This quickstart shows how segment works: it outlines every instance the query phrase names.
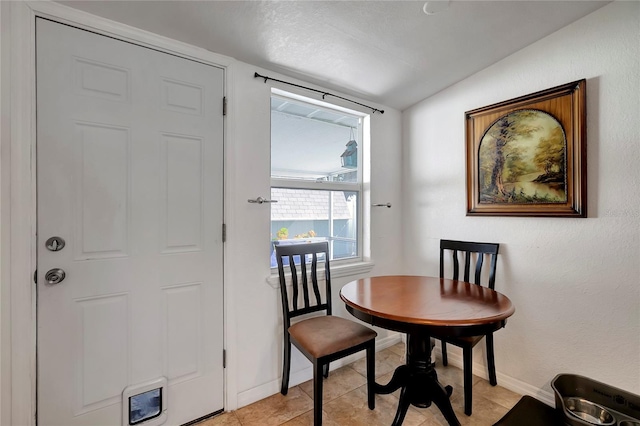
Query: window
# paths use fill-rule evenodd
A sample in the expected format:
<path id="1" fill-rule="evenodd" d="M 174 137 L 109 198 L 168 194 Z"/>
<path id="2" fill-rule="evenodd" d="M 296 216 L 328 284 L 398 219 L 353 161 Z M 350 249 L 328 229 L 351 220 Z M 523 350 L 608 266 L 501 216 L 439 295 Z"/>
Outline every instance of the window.
<path id="1" fill-rule="evenodd" d="M 271 99 L 271 199 L 278 202 L 271 204 L 271 266 L 276 267 L 274 246 L 308 241 L 329 240 L 331 261 L 362 259 L 362 178 L 363 124 L 365 115 L 326 104 L 322 104 L 297 96 L 290 97 L 273 93 Z"/>

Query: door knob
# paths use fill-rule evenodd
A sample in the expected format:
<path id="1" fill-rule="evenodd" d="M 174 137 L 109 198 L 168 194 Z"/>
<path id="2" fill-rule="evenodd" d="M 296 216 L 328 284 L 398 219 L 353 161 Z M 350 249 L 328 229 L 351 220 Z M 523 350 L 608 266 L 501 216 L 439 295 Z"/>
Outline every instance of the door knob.
<path id="1" fill-rule="evenodd" d="M 45 275 L 45 280 L 46 280 L 48 284 L 53 285 L 57 284 L 61 282 L 65 279 L 66 275 L 65 271 L 61 269 L 57 268 L 53 268 L 55 269 L 50 269 Z"/>

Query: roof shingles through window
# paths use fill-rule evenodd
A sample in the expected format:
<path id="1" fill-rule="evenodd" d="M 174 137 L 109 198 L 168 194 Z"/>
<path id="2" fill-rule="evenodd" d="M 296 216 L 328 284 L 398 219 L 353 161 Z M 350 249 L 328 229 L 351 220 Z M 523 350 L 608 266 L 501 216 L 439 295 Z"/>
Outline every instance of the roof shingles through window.
<path id="1" fill-rule="evenodd" d="M 294 220 L 328 220 L 329 216 L 329 195 L 332 191 L 323 191 L 299 189 L 272 188 L 271 193 L 272 199 L 276 200 L 279 202 L 271 204 L 271 221 Z M 349 210 L 347 202 L 342 192 L 333 191 L 333 219 L 351 219 L 352 215 Z"/>

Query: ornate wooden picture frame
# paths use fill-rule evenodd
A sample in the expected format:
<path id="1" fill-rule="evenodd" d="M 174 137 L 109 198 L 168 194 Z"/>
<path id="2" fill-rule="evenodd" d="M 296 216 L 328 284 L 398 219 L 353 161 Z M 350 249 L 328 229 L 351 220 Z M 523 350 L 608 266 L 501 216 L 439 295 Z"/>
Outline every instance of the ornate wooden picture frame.
<path id="1" fill-rule="evenodd" d="M 586 81 L 585 79 L 466 112 L 466 164 L 467 186 L 467 216 L 530 216 L 587 217 L 586 112 Z"/>

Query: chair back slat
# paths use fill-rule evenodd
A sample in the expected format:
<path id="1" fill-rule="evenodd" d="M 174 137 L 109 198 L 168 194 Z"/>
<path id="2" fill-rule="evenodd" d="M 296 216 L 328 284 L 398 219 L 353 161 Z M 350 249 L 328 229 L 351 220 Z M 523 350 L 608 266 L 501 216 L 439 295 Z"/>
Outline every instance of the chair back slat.
<path id="1" fill-rule="evenodd" d="M 318 284 L 317 271 L 317 253 L 313 253 L 311 273 L 313 289 L 316 300 L 316 304 L 321 304 L 321 297 L 319 288 Z"/>
<path id="2" fill-rule="evenodd" d="M 302 281 L 301 288 L 302 286 L 303 296 L 304 308 L 310 308 L 309 299 L 309 292 L 307 275 L 306 264 L 306 258 L 301 258 L 301 277 Z"/>
<path id="3" fill-rule="evenodd" d="M 491 289 L 495 289 L 495 276 L 497 261 L 497 250 L 495 254 L 491 254 L 491 261 L 490 265 L 489 286 Z"/>
<path id="4" fill-rule="evenodd" d="M 453 250 L 453 278 L 454 280 L 458 280 L 459 274 L 459 265 L 458 254 L 457 250 Z"/>
<path id="5" fill-rule="evenodd" d="M 484 254 L 480 253 L 479 252 L 476 262 L 475 274 L 474 283 L 476 284 L 480 284 L 481 280 L 481 275 L 484 257 Z"/>
<path id="6" fill-rule="evenodd" d="M 440 240 L 440 277 L 445 279 L 445 251 L 451 251 L 451 263 L 453 271 L 452 279 L 459 280 L 459 262 L 458 258 L 459 254 L 464 254 L 464 272 L 463 281 L 470 282 L 470 275 L 472 260 L 475 257 L 474 276 L 474 284 L 482 285 L 482 272 L 484 264 L 484 257 L 489 255 L 490 259 L 488 277 L 488 287 L 494 290 L 495 284 L 495 275 L 497 263 L 497 257 L 499 249 L 499 244 L 495 243 L 483 243 L 447 240 Z"/>
<path id="7" fill-rule="evenodd" d="M 331 315 L 331 298 L 329 264 L 329 247 L 327 241 L 315 243 L 304 243 L 288 245 L 279 245 L 275 247 L 285 323 L 288 327 L 291 318 L 318 311 L 325 311 Z M 318 270 L 321 265 L 324 265 L 324 292 L 325 300 L 323 303 Z M 291 300 L 289 300 L 288 287 L 291 287 Z"/>
<path id="8" fill-rule="evenodd" d="M 298 304 L 298 288 L 299 290 L 298 281 L 298 277 L 293 254 L 288 256 L 291 273 L 292 280 L 293 298 L 292 297 L 293 310 L 296 312 Z"/>
<path id="9" fill-rule="evenodd" d="M 464 259 L 465 259 L 464 268 L 464 272 L 463 281 L 468 282 L 469 282 L 470 272 L 471 256 L 472 258 L 471 253 L 467 251 L 463 251 Z"/>

